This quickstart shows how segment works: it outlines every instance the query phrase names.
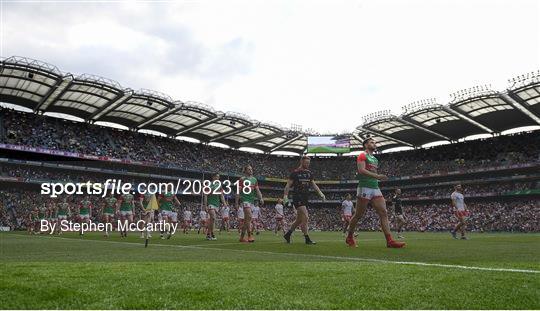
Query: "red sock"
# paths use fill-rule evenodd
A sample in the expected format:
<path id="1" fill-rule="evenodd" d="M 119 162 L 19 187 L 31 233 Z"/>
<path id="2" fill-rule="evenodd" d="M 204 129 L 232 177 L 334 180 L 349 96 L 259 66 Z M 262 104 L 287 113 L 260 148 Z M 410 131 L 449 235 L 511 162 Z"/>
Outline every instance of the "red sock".
<path id="1" fill-rule="evenodd" d="M 389 242 L 393 240 L 391 234 L 385 234 L 385 239 L 386 237 L 387 242 Z"/>

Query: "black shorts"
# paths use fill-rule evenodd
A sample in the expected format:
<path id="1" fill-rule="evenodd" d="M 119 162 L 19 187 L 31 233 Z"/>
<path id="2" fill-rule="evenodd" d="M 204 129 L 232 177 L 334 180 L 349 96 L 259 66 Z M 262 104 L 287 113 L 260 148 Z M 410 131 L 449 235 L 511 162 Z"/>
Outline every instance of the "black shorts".
<path id="1" fill-rule="evenodd" d="M 306 198 L 302 198 L 300 197 L 296 198 L 294 196 L 292 202 L 294 207 L 297 208 L 301 206 L 307 206 L 308 204 L 308 199 Z"/>

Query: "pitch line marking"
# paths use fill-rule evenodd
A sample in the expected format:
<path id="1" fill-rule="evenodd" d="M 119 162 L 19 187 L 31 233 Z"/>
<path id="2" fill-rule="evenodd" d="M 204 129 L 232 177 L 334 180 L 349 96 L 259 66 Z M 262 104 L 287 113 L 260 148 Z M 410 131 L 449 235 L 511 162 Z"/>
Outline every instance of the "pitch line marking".
<path id="1" fill-rule="evenodd" d="M 152 244 L 152 246 L 185 248 L 190 249 L 213 250 L 234 251 L 238 252 L 262 254 L 292 256 L 299 256 L 326 259 L 331 259 L 347 261 L 368 262 L 389 264 L 406 265 L 421 266 L 447 268 L 484 271 L 501 272 L 529 273 L 534 274 L 540 274 L 539 270 L 505 268 L 495 268 L 471 266 L 446 264 L 428 263 L 422 262 L 396 261 L 380 259 L 339 256 L 320 255 L 314 254 L 288 253 L 264 251 L 220 248 L 202 247 L 197 246 L 181 245 L 159 244 Z M 63 237 L 39 236 L 37 237 L 44 238 L 61 239 L 65 240 L 76 241 L 101 242 L 137 246 L 139 247 L 143 244 L 131 242 L 111 241 L 102 240 L 69 238 Z M 33 237 L 25 235 L 13 234 L 22 237 Z"/>

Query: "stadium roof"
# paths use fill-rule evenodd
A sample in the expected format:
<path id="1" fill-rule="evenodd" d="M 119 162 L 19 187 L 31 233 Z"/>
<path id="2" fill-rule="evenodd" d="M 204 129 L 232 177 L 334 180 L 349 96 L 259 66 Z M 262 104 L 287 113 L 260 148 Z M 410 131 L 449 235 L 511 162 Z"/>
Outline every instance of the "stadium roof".
<path id="1" fill-rule="evenodd" d="M 217 111 L 205 104 L 174 100 L 166 94 L 144 89 L 135 91 L 121 86 L 118 82 L 102 77 L 85 74 L 76 76 L 62 72 L 55 66 L 31 59 L 13 56 L 1 60 L 0 87 L 1 101 L 25 107 L 37 113 L 57 112 L 74 116 L 91 123 L 100 121 L 119 124 L 134 130 L 152 130 L 174 137 L 192 137 L 204 142 L 220 143 L 236 148 L 246 147 L 258 149 L 266 152 L 283 151 L 302 153 L 306 150 L 308 133 L 299 130 L 287 129 L 275 124 L 261 122 L 239 113 Z M 439 105 L 432 98 L 405 106 L 401 115 L 397 116 L 385 111 L 365 116 L 364 121 L 350 136 L 352 150 L 361 150 L 361 141 L 367 137 L 376 138 L 380 150 L 398 147 L 416 147 L 436 141 L 452 141 L 475 134 L 497 133 L 512 128 L 540 124 L 540 72 L 518 77 L 511 80 L 511 86 L 504 92 L 493 91 L 487 87 L 478 87 L 454 93 L 452 102 L 447 105 Z"/>

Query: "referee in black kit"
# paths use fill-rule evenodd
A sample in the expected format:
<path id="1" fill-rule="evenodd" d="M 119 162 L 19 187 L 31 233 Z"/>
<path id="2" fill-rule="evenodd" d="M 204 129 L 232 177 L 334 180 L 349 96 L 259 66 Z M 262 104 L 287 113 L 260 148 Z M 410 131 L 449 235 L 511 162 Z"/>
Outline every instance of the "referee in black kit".
<path id="1" fill-rule="evenodd" d="M 390 204 L 388 205 L 393 205 L 397 224 L 397 238 L 402 239 L 405 237 L 402 234 L 402 230 L 406 223 L 406 219 L 405 219 L 402 207 L 401 194 L 401 190 L 400 188 L 396 188 L 388 203 Z"/>
<path id="2" fill-rule="evenodd" d="M 309 196 L 309 190 L 311 186 L 318 194 L 320 198 L 325 202 L 326 198 L 314 181 L 312 172 L 309 170 L 310 162 L 310 158 L 307 156 L 303 156 L 300 161 L 300 166 L 293 171 L 290 175 L 284 190 L 284 194 L 283 199 L 286 204 L 288 203 L 288 195 L 291 188 L 293 189 L 293 196 L 292 198 L 293 204 L 297 211 L 297 215 L 295 220 L 291 225 L 289 231 L 283 236 L 287 243 L 291 243 L 291 235 L 299 225 L 305 237 L 305 243 L 309 245 L 313 245 L 317 243 L 311 240 L 308 234 L 309 217 L 307 207 Z"/>

